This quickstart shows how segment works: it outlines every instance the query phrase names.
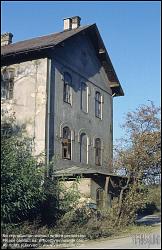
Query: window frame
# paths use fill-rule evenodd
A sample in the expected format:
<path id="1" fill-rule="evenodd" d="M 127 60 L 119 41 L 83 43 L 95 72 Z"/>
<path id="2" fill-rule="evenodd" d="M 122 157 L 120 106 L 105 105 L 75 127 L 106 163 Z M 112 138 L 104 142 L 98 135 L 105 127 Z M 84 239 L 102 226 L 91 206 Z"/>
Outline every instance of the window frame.
<path id="1" fill-rule="evenodd" d="M 95 116 L 100 119 L 102 119 L 102 96 L 100 92 L 98 91 L 96 91 L 95 94 Z"/>
<path id="2" fill-rule="evenodd" d="M 101 139 L 99 138 L 95 138 L 95 165 L 100 166 L 102 165 L 102 150 Z"/>
<path id="3" fill-rule="evenodd" d="M 3 80 L 2 78 L 1 85 L 1 99 L 4 100 L 11 100 L 13 99 L 14 85 L 14 81 L 13 79 Z"/>
<path id="4" fill-rule="evenodd" d="M 71 87 L 72 83 L 72 79 L 71 74 L 67 73 L 69 72 L 64 72 L 64 79 L 63 94 L 63 100 L 64 102 L 69 104 L 72 105 L 72 91 Z"/>
<path id="5" fill-rule="evenodd" d="M 71 160 L 72 152 L 72 147 L 71 149 L 72 144 L 71 135 L 71 131 L 69 127 L 68 126 L 64 126 L 66 127 L 63 127 L 62 132 L 63 130 L 62 141 L 62 159 L 64 159 Z M 67 133 L 66 135 L 64 130 L 66 129 L 67 130 L 66 133 Z M 66 154 L 65 152 L 66 149 Z M 67 132 L 68 130 L 68 134 Z"/>
<path id="6" fill-rule="evenodd" d="M 89 100 L 88 95 L 88 88 L 87 84 L 83 81 L 82 80 L 80 84 L 81 88 L 80 86 L 81 91 L 80 98 L 80 106 L 81 110 L 85 113 L 88 113 L 88 98 Z M 83 89 L 83 85 L 84 85 L 85 93 L 83 93 Z M 86 97 L 86 103 L 83 103 L 83 102 Z M 85 95 L 85 98 L 83 98 L 83 94 Z"/>

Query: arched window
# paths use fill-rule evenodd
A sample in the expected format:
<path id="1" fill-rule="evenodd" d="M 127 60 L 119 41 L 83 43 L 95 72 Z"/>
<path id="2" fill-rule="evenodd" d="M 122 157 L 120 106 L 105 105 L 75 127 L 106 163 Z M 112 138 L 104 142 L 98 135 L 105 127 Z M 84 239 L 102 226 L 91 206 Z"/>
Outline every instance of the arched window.
<path id="1" fill-rule="evenodd" d="M 101 111 L 102 113 L 101 107 L 102 101 L 101 100 L 101 96 L 100 92 L 97 91 L 95 95 L 95 113 L 96 117 L 100 118 L 101 120 Z"/>
<path id="2" fill-rule="evenodd" d="M 69 103 L 71 104 L 72 102 L 71 88 L 72 84 L 72 78 L 70 74 L 66 72 L 64 74 L 64 85 L 63 94 L 63 98 L 64 102 Z"/>
<path id="3" fill-rule="evenodd" d="M 69 126 L 68 128 L 67 126 L 63 128 L 63 132 L 62 147 L 62 157 L 63 159 L 67 159 L 71 160 L 71 132 L 69 128 Z"/>
<path id="4" fill-rule="evenodd" d="M 81 82 L 81 110 L 87 113 L 88 111 L 88 99 L 87 86 L 85 82 Z"/>
<path id="5" fill-rule="evenodd" d="M 88 164 L 88 139 L 86 133 L 82 132 L 80 135 L 80 162 L 84 164 Z"/>
<path id="6" fill-rule="evenodd" d="M 95 164 L 99 166 L 101 165 L 101 139 L 100 138 L 96 138 L 95 141 Z"/>
<path id="7" fill-rule="evenodd" d="M 98 188 L 96 191 L 96 203 L 98 208 L 102 208 L 103 207 L 104 193 L 103 189 L 102 188 Z"/>

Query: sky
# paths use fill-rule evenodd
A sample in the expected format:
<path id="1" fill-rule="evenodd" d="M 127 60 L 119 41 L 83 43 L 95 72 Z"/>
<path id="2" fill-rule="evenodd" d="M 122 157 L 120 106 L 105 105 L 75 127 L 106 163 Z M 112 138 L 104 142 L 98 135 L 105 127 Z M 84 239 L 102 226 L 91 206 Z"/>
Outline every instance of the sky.
<path id="1" fill-rule="evenodd" d="M 10 32 L 14 34 L 13 42 L 15 42 L 31 38 L 58 32 L 63 30 L 63 18 L 74 16 L 81 16 L 81 25 L 84 25 L 96 23 L 115 69 L 116 73 L 126 96 L 120 97 L 114 97 L 114 101 L 113 108 L 114 112 L 113 117 L 113 132 L 114 142 L 125 134 L 120 125 L 123 124 L 126 113 L 130 111 L 135 111 L 141 104 L 149 104 L 148 100 L 153 101 L 156 106 L 160 106 L 161 86 L 161 56 L 161 36 L 160 31 L 161 15 L 160 11 L 161 1 L 1 1 L 1 33 Z"/>

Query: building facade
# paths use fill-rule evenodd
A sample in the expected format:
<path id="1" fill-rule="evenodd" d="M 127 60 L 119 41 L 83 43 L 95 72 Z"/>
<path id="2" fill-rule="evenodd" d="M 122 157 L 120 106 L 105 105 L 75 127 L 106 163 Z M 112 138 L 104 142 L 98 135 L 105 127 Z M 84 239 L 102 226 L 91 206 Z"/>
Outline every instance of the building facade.
<path id="1" fill-rule="evenodd" d="M 33 139 L 34 145 L 34 154 L 46 153 L 46 161 L 47 165 L 53 158 L 53 170 L 58 177 L 62 175 L 74 179 L 77 175 L 82 174 L 83 178 L 81 189 L 87 189 L 90 197 L 96 202 L 98 189 L 102 189 L 108 193 L 108 182 L 112 173 L 112 161 L 113 123 L 113 96 L 123 96 L 123 91 L 96 25 L 80 26 L 80 17 L 64 18 L 64 31 L 50 35 L 15 43 L 12 43 L 12 33 L 2 34 L 1 39 L 2 50 L 1 55 L 2 66 L 1 71 L 1 99 L 2 109 L 6 109 L 10 112 L 14 112 L 18 123 L 24 125 L 29 136 Z"/>

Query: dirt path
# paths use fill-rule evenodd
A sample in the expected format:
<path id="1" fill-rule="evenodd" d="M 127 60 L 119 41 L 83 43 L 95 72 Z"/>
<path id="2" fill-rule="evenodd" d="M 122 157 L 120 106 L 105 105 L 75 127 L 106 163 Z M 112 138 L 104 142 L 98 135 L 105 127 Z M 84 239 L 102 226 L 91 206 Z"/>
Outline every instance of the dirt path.
<path id="1" fill-rule="evenodd" d="M 76 246 L 73 248 L 67 248 L 70 249 L 115 249 L 157 249 L 161 249 L 161 239 L 160 228 L 161 227 L 157 228 L 152 233 L 146 234 L 136 234 L 129 236 L 131 237 L 126 237 L 115 239 L 109 239 L 85 242 L 80 245 L 81 246 Z"/>

